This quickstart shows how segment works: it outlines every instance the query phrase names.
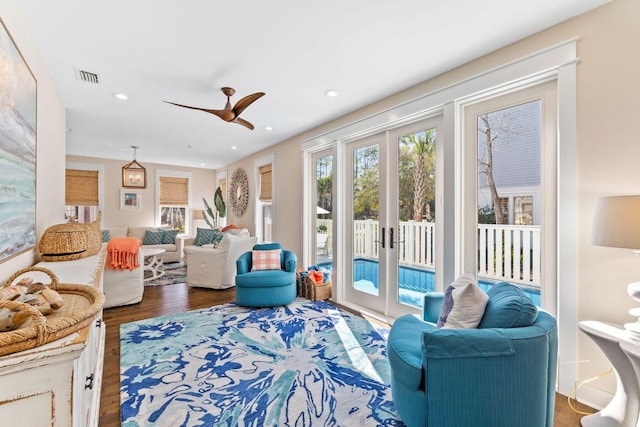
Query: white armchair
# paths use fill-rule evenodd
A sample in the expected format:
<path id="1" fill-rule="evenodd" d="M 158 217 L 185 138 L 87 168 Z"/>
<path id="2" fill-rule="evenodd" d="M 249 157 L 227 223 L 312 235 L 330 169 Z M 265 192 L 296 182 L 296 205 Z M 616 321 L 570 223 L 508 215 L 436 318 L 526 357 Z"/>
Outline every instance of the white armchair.
<path id="1" fill-rule="evenodd" d="M 197 246 L 187 243 L 184 248 L 184 262 L 187 267 L 187 282 L 188 286 L 204 287 L 216 289 L 224 289 L 235 286 L 236 266 L 236 260 L 243 253 L 251 250 L 257 242 L 257 236 L 249 236 L 248 232 L 245 234 L 235 235 L 227 232 L 217 248 L 206 246 Z"/>

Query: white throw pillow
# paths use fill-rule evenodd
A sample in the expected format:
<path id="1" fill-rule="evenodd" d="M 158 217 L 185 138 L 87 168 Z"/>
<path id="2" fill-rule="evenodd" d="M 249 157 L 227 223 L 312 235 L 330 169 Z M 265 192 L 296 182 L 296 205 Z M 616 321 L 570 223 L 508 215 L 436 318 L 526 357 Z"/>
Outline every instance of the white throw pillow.
<path id="1" fill-rule="evenodd" d="M 489 298 L 487 294 L 477 286 L 474 276 L 468 272 L 454 281 L 446 290 L 442 307 L 437 324 L 438 328 L 452 329 L 475 328 L 480 324 Z"/>

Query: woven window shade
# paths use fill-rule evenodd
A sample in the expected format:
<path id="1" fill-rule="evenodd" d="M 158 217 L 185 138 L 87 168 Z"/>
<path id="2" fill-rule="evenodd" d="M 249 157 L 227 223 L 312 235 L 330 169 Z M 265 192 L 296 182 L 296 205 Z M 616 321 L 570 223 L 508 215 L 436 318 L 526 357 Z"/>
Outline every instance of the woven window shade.
<path id="1" fill-rule="evenodd" d="M 227 182 L 226 178 L 224 178 L 220 180 L 220 186 L 224 202 L 225 201 L 226 204 L 227 199 L 228 201 L 227 192 Z"/>
<path id="2" fill-rule="evenodd" d="M 160 176 L 160 187 L 159 191 L 160 199 L 160 205 L 167 206 L 188 206 L 188 178 L 168 177 Z"/>
<path id="3" fill-rule="evenodd" d="M 77 170 L 67 169 L 65 181 L 65 205 L 70 206 L 98 206 L 99 202 L 98 193 L 98 171 Z"/>
<path id="4" fill-rule="evenodd" d="M 259 201 L 271 201 L 272 197 L 272 165 L 271 164 L 259 167 L 260 179 L 260 190 Z"/>

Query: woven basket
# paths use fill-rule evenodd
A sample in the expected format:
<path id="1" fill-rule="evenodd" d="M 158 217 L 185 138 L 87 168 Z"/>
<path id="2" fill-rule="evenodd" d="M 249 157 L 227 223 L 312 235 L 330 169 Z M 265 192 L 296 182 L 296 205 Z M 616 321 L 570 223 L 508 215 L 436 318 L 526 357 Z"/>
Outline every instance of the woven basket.
<path id="1" fill-rule="evenodd" d="M 41 257 L 44 261 L 63 261 L 76 260 L 97 254 L 101 248 L 102 244 L 102 236 L 98 223 L 85 224 L 79 223 L 65 223 L 51 226 L 44 231 L 39 243 L 39 249 Z"/>
<path id="2" fill-rule="evenodd" d="M 33 348 L 67 336 L 89 325 L 102 309 L 104 301 L 104 294 L 97 289 L 89 285 L 69 284 L 61 284 L 55 274 L 49 270 L 41 267 L 30 267 L 16 272 L 4 283 L 2 287 L 10 286 L 19 277 L 31 271 L 38 271 L 47 274 L 51 281 L 48 286 L 59 293 L 63 299 L 64 303 L 62 307 L 45 317 L 35 308 L 27 304 L 13 301 L 0 302 L 0 307 L 14 308 L 27 307 L 30 312 L 30 318 L 20 328 L 10 331 L 0 333 L 0 356 Z"/>
<path id="3" fill-rule="evenodd" d="M 313 301 L 325 300 L 331 298 L 332 282 L 326 282 L 321 284 L 317 284 L 307 276 L 304 280 L 304 289 L 305 287 L 304 297 Z"/>

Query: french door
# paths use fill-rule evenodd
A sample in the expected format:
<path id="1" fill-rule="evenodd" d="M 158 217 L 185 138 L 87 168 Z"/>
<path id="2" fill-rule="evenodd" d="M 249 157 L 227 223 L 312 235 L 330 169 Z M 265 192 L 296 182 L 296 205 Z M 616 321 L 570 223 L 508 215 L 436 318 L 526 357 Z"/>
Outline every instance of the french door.
<path id="1" fill-rule="evenodd" d="M 438 131 L 443 119 L 438 116 L 346 143 L 345 158 L 346 239 L 341 242 L 349 259 L 345 267 L 345 299 L 349 302 L 392 317 L 418 310 L 422 305 L 422 296 L 426 291 L 433 290 L 435 285 L 438 217 L 437 207 L 440 194 L 437 177 L 441 168 L 437 155 L 439 146 Z"/>
<path id="2" fill-rule="evenodd" d="M 469 104 L 464 106 L 462 171 L 475 172 L 462 174 L 462 204 L 471 215 L 462 215 L 461 269 L 477 272 L 478 281 L 488 285 L 503 280 L 518 284 L 540 306 L 556 314 L 557 240 L 557 117 L 556 82 L 550 81 Z"/>

